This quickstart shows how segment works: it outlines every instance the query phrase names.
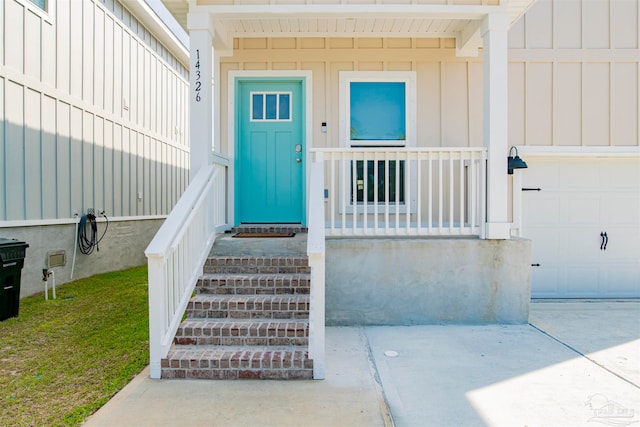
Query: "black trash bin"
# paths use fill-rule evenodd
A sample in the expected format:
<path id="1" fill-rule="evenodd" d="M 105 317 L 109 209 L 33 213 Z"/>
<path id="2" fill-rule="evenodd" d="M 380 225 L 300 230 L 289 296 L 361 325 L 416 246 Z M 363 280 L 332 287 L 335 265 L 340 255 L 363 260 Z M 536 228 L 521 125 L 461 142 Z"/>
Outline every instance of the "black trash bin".
<path id="1" fill-rule="evenodd" d="M 26 249 L 29 245 L 27 243 L 13 239 L 0 238 L 0 321 L 4 320 L 8 318 L 18 316 L 19 310 L 20 293 L 21 271 L 23 267 Z"/>

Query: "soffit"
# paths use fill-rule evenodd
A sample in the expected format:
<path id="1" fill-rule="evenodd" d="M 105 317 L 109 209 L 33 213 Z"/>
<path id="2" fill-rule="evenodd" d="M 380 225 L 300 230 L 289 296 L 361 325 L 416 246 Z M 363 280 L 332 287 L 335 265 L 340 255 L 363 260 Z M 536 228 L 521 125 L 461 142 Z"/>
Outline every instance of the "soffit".
<path id="1" fill-rule="evenodd" d="M 478 44 L 478 33 L 481 20 L 489 13 L 502 10 L 508 14 L 512 26 L 536 0 L 501 0 L 500 5 L 422 4 L 395 4 L 380 2 L 369 4 L 324 4 L 317 0 L 303 4 L 285 4 L 276 0 L 255 1 L 251 4 L 223 4 L 218 0 L 192 0 L 192 11 L 209 13 L 212 18 L 218 42 L 226 46 L 236 37 L 428 37 L 464 39 L 465 44 L 472 39 L 472 44 Z M 187 15 L 189 11 L 189 0 L 161 0 L 187 32 Z"/>

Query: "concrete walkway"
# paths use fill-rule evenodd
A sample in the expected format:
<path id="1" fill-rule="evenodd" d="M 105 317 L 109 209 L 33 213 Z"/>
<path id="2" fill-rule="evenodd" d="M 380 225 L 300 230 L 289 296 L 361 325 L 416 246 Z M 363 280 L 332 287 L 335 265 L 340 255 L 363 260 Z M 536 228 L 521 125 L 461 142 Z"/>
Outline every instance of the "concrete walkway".
<path id="1" fill-rule="evenodd" d="M 542 426 L 640 425 L 640 302 L 538 302 L 531 305 L 530 325 L 367 327 L 327 328 L 327 379 L 323 381 L 250 381 L 150 380 L 146 370 L 87 421 L 86 426 L 388 426 Z"/>

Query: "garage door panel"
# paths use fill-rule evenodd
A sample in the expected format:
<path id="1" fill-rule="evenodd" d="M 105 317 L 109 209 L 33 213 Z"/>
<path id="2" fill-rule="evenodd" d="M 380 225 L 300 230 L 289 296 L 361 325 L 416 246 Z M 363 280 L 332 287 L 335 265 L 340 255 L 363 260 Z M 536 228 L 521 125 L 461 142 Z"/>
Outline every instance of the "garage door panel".
<path id="1" fill-rule="evenodd" d="M 627 194 L 617 195 L 608 195 L 606 194 L 602 196 L 601 209 L 600 215 L 602 219 L 603 225 L 625 225 L 629 226 L 636 225 L 640 216 L 640 195 L 635 196 Z"/>
<path id="2" fill-rule="evenodd" d="M 532 297 L 537 298 L 551 298 L 556 297 L 559 293 L 559 276 L 560 272 L 559 267 L 541 264 L 541 267 L 532 267 L 532 283 L 536 283 L 538 285 L 532 291 Z"/>
<path id="3" fill-rule="evenodd" d="M 561 244 L 565 252 L 563 258 L 574 260 L 580 262 L 590 262 L 597 261 L 601 255 L 600 252 L 601 238 L 598 231 L 594 229 L 582 227 L 574 227 L 566 230 L 561 240 Z"/>
<path id="4" fill-rule="evenodd" d="M 534 159 L 527 159 L 528 169 L 522 176 L 523 182 L 525 187 L 541 187 L 549 190 L 553 190 L 559 188 L 561 183 L 560 178 L 560 164 L 556 161 L 545 162 L 540 159 Z"/>
<path id="5" fill-rule="evenodd" d="M 551 230 L 547 228 L 537 228 L 531 227 L 527 237 L 531 239 L 532 243 L 532 261 L 535 263 L 545 263 L 554 262 L 558 260 L 560 248 L 560 236 L 555 230 Z M 539 244 L 536 242 L 547 242 L 550 244 Z"/>
<path id="6" fill-rule="evenodd" d="M 562 198 L 563 211 L 567 213 L 561 217 L 564 219 L 559 222 L 559 225 L 582 225 L 597 226 L 600 221 L 600 198 L 596 196 L 584 195 L 578 195 L 565 193 L 558 196 Z"/>
<path id="7" fill-rule="evenodd" d="M 532 262 L 542 264 L 532 269 L 532 296 L 538 298 L 585 298 L 640 297 L 640 158 L 627 158 L 527 157 L 528 169 L 521 171 L 523 187 L 542 188 L 540 192 L 523 192 L 522 197 L 522 236 L 532 240 Z M 602 232 L 606 232 L 609 240 L 606 250 L 600 250 Z"/>
<path id="8" fill-rule="evenodd" d="M 600 178 L 597 165 L 590 167 L 585 167 L 585 162 L 577 159 L 566 159 L 562 162 L 562 166 L 560 169 L 561 188 L 570 190 L 574 189 L 597 188 L 599 187 Z"/>
<path id="9" fill-rule="evenodd" d="M 640 264 L 634 265 L 621 265 L 612 264 L 604 266 L 605 275 L 601 291 L 603 296 L 618 297 L 637 297 L 640 293 Z"/>
<path id="10" fill-rule="evenodd" d="M 610 226 L 606 230 L 608 241 L 606 245 L 606 249 L 602 251 L 601 256 L 603 262 L 631 262 L 640 263 L 640 229 L 632 230 L 628 228 L 620 227 L 611 228 Z"/>
<path id="11" fill-rule="evenodd" d="M 535 212 L 535 215 L 530 215 L 528 218 L 528 226 L 535 227 L 541 225 L 546 227 L 549 223 L 557 224 L 560 220 L 560 200 L 557 195 L 551 194 L 548 195 L 534 192 L 523 194 L 523 212 Z"/>
<path id="12" fill-rule="evenodd" d="M 587 267 L 582 264 L 567 266 L 565 270 L 565 276 L 564 285 L 560 287 L 561 292 L 570 297 L 578 298 L 579 297 L 591 297 L 598 294 L 598 285 L 600 280 L 599 269 L 598 267 Z"/>
<path id="13" fill-rule="evenodd" d="M 610 159 L 606 160 L 600 159 L 600 187 L 603 189 L 635 190 L 636 195 L 640 189 L 640 159 Z"/>

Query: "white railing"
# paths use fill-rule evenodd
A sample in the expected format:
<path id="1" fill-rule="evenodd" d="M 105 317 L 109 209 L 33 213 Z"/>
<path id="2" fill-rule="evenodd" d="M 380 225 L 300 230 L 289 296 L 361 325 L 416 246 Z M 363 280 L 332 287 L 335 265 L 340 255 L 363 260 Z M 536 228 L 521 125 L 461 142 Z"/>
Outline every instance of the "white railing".
<path id="1" fill-rule="evenodd" d="M 317 156 L 323 154 L 326 234 L 330 236 L 388 235 L 399 236 L 475 236 L 484 237 L 486 176 L 486 150 L 482 148 L 351 148 L 347 149 L 314 149 L 310 151 Z"/>
<path id="2" fill-rule="evenodd" d="M 227 206 L 226 183 L 227 177 L 228 159 L 216 156 L 213 164 L 202 168 L 187 188 L 145 251 L 148 260 L 150 343 L 150 378 L 161 378 L 161 361 L 167 354 L 191 295 L 217 233 L 227 229 L 226 210 Z"/>
<path id="3" fill-rule="evenodd" d="M 323 197 L 323 189 L 324 177 L 322 153 L 317 153 L 310 169 L 309 198 L 309 203 L 307 225 L 308 229 L 307 244 L 307 253 L 311 270 L 310 320 L 309 355 L 313 362 L 313 379 L 325 379 L 325 373 L 325 249 L 325 239 Z"/>

